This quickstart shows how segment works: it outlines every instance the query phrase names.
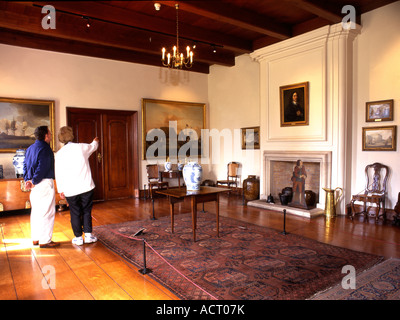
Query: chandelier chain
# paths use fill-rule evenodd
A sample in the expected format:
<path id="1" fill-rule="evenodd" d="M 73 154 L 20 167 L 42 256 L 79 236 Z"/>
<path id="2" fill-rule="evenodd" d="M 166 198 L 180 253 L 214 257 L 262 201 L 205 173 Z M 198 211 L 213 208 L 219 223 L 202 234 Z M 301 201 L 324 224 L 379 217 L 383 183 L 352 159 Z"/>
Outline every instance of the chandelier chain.
<path id="1" fill-rule="evenodd" d="M 176 26 L 177 42 L 177 56 L 179 52 L 179 22 L 178 18 L 179 18 L 178 14 L 179 4 L 174 5 L 176 6 L 176 19 L 177 23 Z"/>

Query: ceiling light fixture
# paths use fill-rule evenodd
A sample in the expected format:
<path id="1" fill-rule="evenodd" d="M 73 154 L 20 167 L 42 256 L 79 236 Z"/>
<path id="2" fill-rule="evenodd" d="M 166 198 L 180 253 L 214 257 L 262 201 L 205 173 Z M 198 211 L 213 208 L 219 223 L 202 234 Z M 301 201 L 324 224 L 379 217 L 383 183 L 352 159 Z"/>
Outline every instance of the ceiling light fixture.
<path id="1" fill-rule="evenodd" d="M 184 54 L 179 52 L 179 24 L 178 15 L 179 5 L 175 3 L 176 13 L 176 46 L 173 47 L 173 54 L 167 53 L 165 47 L 162 48 L 162 65 L 171 68 L 182 69 L 183 65 L 188 69 L 192 67 L 193 63 L 193 51 L 191 51 L 189 46 L 186 47 L 186 57 L 184 57 Z"/>
<path id="2" fill-rule="evenodd" d="M 159 3 L 154 3 L 154 6 L 156 11 L 160 11 L 161 7 L 161 4 Z"/>
<path id="3" fill-rule="evenodd" d="M 85 16 L 81 17 L 85 20 L 86 26 L 88 28 L 92 27 L 91 26 L 91 23 L 89 17 Z"/>

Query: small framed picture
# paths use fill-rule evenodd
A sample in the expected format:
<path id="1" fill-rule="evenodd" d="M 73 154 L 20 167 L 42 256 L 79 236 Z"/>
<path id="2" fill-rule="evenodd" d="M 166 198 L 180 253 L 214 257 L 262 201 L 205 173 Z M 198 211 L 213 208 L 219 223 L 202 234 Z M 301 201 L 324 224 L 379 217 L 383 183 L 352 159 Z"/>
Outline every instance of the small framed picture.
<path id="1" fill-rule="evenodd" d="M 256 149 L 260 149 L 260 127 L 250 127 L 246 128 L 242 128 L 241 130 L 242 134 L 242 149 L 248 149 L 246 150 Z"/>
<path id="2" fill-rule="evenodd" d="M 281 127 L 288 126 L 294 126 L 309 125 L 309 82 L 305 82 L 301 83 L 290 85 L 280 87 L 280 93 Z"/>
<path id="3" fill-rule="evenodd" d="M 366 122 L 372 122 L 389 121 L 393 121 L 393 104 L 394 100 L 390 100 L 386 100 L 369 102 L 366 103 Z"/>
<path id="4" fill-rule="evenodd" d="M 396 151 L 396 130 L 397 126 L 383 126 L 379 127 L 362 127 L 362 146 L 363 144 L 362 151 Z"/>

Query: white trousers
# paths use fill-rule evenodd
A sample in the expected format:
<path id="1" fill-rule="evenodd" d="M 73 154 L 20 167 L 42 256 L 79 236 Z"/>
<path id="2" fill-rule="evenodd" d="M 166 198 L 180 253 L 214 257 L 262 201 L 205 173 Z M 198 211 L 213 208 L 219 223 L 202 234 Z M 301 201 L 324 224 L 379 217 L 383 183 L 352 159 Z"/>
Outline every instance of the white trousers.
<path id="1" fill-rule="evenodd" d="M 44 179 L 31 190 L 30 198 L 31 206 L 31 237 L 33 241 L 39 241 L 39 244 L 45 244 L 51 242 L 52 238 L 55 215 L 55 192 L 53 179 Z"/>

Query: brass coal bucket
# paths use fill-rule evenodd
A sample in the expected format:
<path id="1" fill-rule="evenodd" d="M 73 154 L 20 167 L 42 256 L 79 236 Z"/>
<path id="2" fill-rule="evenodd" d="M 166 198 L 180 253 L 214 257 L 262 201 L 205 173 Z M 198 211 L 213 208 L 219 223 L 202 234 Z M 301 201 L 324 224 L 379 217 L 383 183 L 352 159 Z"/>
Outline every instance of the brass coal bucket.
<path id="1" fill-rule="evenodd" d="M 325 214 L 327 218 L 331 218 L 336 216 L 336 205 L 343 193 L 343 189 L 339 187 L 335 188 L 337 189 L 322 188 L 325 192 L 326 190 L 325 209 Z M 336 190 L 340 190 L 340 194 L 335 199 L 336 191 Z"/>

